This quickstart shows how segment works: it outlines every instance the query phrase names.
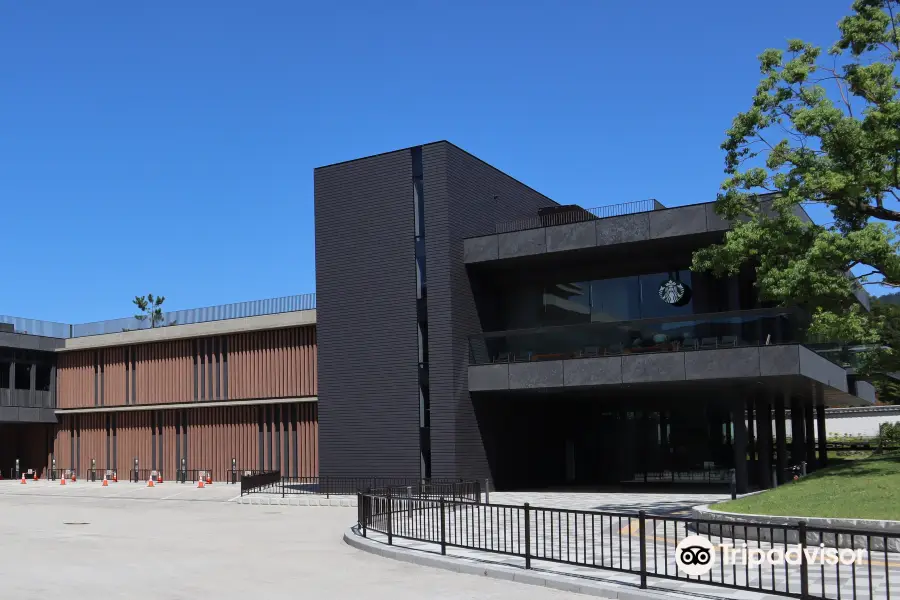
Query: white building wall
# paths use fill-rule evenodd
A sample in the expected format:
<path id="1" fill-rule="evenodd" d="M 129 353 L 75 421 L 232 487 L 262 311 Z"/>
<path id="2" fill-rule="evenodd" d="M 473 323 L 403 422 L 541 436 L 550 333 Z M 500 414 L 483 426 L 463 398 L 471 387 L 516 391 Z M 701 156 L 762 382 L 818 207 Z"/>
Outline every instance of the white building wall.
<path id="1" fill-rule="evenodd" d="M 845 408 L 826 409 L 826 432 L 829 438 L 848 436 L 859 437 L 872 437 L 877 436 L 880 424 L 887 422 L 891 423 L 900 422 L 900 406 L 879 406 L 875 407 Z M 790 419 L 786 419 L 785 430 L 788 436 L 791 437 L 791 426 Z M 775 423 L 773 419 L 773 432 Z"/>

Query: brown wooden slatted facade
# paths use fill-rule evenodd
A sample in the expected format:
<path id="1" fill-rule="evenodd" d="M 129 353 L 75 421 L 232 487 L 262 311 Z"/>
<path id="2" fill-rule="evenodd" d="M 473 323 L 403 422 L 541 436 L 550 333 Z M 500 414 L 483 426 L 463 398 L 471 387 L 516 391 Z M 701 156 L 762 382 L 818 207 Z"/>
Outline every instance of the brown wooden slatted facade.
<path id="1" fill-rule="evenodd" d="M 239 470 L 275 468 L 290 476 L 314 476 L 318 474 L 317 402 L 293 400 L 317 395 L 315 326 L 301 327 L 60 353 L 58 364 L 58 409 L 148 406 L 144 409 L 79 413 L 58 413 L 59 423 L 51 435 L 49 465 L 54 458 L 58 469 L 74 469 L 82 478 L 91 468 L 116 470 L 120 477 L 127 478 L 137 457 L 139 468 L 161 470 L 170 479 L 183 463 L 187 469 L 211 469 L 219 481 L 229 475 L 233 458 Z M 242 401 L 238 406 L 203 406 L 204 402 L 223 402 Z M 248 400 L 275 400 L 285 398 L 286 402 L 245 405 Z M 197 403 L 193 408 L 165 408 L 166 404 Z"/>
<path id="2" fill-rule="evenodd" d="M 317 395 L 315 327 L 302 327 L 89 350 L 67 352 L 60 355 L 58 370 L 58 405 L 59 409 L 212 401 L 308 397 Z"/>
<path id="3" fill-rule="evenodd" d="M 60 470 L 72 469 L 83 478 L 92 467 L 102 471 L 113 469 L 122 478 L 128 478 L 137 457 L 139 468 L 159 470 L 171 480 L 182 464 L 188 469 L 211 470 L 216 479 L 222 481 L 229 477 L 233 458 L 238 469 L 277 469 L 286 475 L 302 477 L 316 476 L 318 472 L 317 402 L 292 402 L 265 405 L 93 413 L 62 414 L 52 444 L 52 458 Z"/>

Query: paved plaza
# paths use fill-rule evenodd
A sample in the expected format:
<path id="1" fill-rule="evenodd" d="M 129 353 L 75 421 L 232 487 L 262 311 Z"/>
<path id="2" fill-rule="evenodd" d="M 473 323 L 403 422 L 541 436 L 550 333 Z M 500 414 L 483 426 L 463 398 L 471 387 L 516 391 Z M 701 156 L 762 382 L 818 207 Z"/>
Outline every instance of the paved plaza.
<path id="1" fill-rule="evenodd" d="M 513 582 L 460 574 L 393 561 L 353 549 L 342 541 L 343 532 L 357 519 L 355 507 L 248 506 L 229 501 L 239 494 L 237 486 L 218 484 L 200 490 L 189 484 L 168 483 L 148 489 L 145 485 L 120 482 L 104 488 L 97 483 L 28 482 L 0 481 L 0 598 L 26 600 L 62 597 L 71 600 L 94 600 L 98 598 L 177 600 L 259 598 L 292 600 L 298 597 L 396 599 L 405 598 L 514 598 L 524 600 L 572 598 L 571 594 Z"/>

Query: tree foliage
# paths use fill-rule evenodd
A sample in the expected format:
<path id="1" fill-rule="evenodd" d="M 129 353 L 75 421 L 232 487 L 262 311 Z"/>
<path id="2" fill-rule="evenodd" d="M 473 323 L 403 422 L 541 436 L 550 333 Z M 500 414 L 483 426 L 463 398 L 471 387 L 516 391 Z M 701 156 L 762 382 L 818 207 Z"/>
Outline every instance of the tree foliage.
<path id="1" fill-rule="evenodd" d="M 761 78 L 749 108 L 735 117 L 724 142 L 726 179 L 717 198 L 716 211 L 735 224 L 723 242 L 696 252 L 693 269 L 733 275 L 747 261 L 755 265 L 760 299 L 785 304 L 805 304 L 814 314 L 812 330 L 833 339 L 858 342 L 879 340 L 885 316 L 858 308 L 859 288 L 876 284 L 900 287 L 900 240 L 897 235 L 900 211 L 900 85 L 895 70 L 900 59 L 900 0 L 855 0 L 851 14 L 838 22 L 839 38 L 827 52 L 801 40 L 789 40 L 786 51 L 770 49 L 759 55 Z M 826 224 L 811 223 L 803 208 L 814 203 L 828 208 L 833 220 Z M 855 279 L 847 275 L 852 268 L 859 276 Z"/>
<path id="2" fill-rule="evenodd" d="M 141 312 L 135 315 L 135 319 L 142 322 L 149 322 L 152 329 L 165 323 L 165 316 L 162 310 L 162 305 L 165 300 L 165 296 L 155 296 L 150 293 L 145 296 L 135 296 L 133 302 Z"/>

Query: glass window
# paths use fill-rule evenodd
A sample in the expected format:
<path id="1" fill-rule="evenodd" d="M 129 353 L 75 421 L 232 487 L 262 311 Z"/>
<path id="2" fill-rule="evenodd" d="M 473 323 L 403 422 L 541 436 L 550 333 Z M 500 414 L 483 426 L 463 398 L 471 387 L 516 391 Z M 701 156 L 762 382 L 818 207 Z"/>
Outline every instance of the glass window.
<path id="1" fill-rule="evenodd" d="M 690 270 L 681 270 L 667 273 L 660 273 L 640 276 L 641 301 L 641 318 L 650 318 L 693 314 L 691 275 Z"/>
<path id="2" fill-rule="evenodd" d="M 38 364 L 36 367 L 36 382 L 35 389 L 42 391 L 50 391 L 50 379 L 51 369 L 50 365 L 42 364 Z"/>
<path id="3" fill-rule="evenodd" d="M 591 316 L 591 287 L 589 282 L 579 282 L 577 283 L 562 283 L 546 287 L 544 293 L 544 299 L 545 321 L 547 325 L 564 325 L 590 322 Z"/>
<path id="4" fill-rule="evenodd" d="M 31 365 L 29 364 L 17 362 L 15 366 L 15 388 L 18 390 L 29 390 L 31 385 L 30 374 Z"/>
<path id="5" fill-rule="evenodd" d="M 613 322 L 639 319 L 641 315 L 639 277 L 626 277 L 593 281 L 591 285 L 592 306 L 591 311 L 591 320 L 595 322 Z"/>

